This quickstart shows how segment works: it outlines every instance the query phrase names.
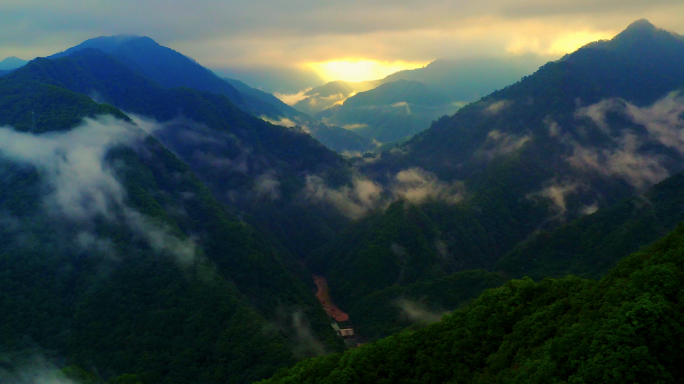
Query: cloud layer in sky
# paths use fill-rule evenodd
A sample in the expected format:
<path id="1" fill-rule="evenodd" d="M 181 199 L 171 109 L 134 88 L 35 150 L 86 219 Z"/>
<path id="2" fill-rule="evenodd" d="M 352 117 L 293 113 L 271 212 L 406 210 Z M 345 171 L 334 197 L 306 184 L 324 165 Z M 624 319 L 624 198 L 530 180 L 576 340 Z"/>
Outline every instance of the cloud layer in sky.
<path id="1" fill-rule="evenodd" d="M 684 14 L 684 3 L 678 0 L 488 0 L 484 2 L 429 0 L 394 0 L 358 1 L 272 0 L 236 1 L 200 0 L 191 2 L 175 0 L 124 0 L 116 2 L 73 0 L 54 2 L 43 0 L 4 0 L 0 6 L 0 58 L 14 55 L 27 59 L 57 52 L 99 35 L 128 34 L 145 35 L 197 59 L 203 65 L 214 68 L 289 67 L 343 59 L 364 59 L 391 62 L 400 61 L 422 63 L 441 57 L 462 57 L 531 53 L 557 57 L 589 41 L 613 36 L 634 20 L 645 17 L 661 27 L 680 33 L 684 32 L 678 16 Z"/>

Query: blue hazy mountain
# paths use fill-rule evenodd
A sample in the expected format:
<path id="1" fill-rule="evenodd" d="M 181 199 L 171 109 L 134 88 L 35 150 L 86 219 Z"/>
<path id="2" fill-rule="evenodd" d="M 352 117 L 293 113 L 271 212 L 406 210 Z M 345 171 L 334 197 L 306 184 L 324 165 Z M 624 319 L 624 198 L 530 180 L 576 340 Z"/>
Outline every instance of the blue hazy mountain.
<path id="1" fill-rule="evenodd" d="M 9 57 L 0 61 L 0 71 L 8 71 L 16 69 L 21 67 L 25 65 L 25 64 L 29 62 L 16 57 Z"/>
<path id="2" fill-rule="evenodd" d="M 401 80 L 418 81 L 426 85 L 432 90 L 449 98 L 451 102 L 462 103 L 474 101 L 492 92 L 516 81 L 533 72 L 544 63 L 543 58 L 533 55 L 524 55 L 519 57 L 463 59 L 439 59 L 422 68 L 400 71 L 379 80 L 360 82 L 332 81 L 321 86 L 315 87 L 303 94 L 307 97 L 293 105 L 300 111 L 313 115 L 343 102 L 348 98 L 360 92 L 368 91 L 384 84 Z"/>
<path id="3" fill-rule="evenodd" d="M 50 58 L 59 58 L 87 48 L 98 49 L 110 55 L 140 74 L 165 87 L 186 87 L 202 91 L 225 95 L 234 104 L 243 110 L 259 117 L 263 116 L 273 119 L 288 118 L 302 125 L 313 124 L 320 126 L 319 122 L 309 116 L 294 109 L 272 95 L 253 88 L 238 80 L 221 78 L 189 57 L 157 43 L 148 37 L 128 36 L 100 37 L 88 40 Z M 333 149 L 339 151 L 359 151 L 359 145 L 345 146 L 350 142 L 349 137 L 355 135 L 324 127 L 313 132 L 314 137 L 320 133 L 321 139 Z M 362 142 L 363 138 L 354 138 L 353 142 Z M 361 147 L 373 147 L 366 144 Z"/>
<path id="4" fill-rule="evenodd" d="M 426 129 L 432 121 L 442 116 L 453 114 L 461 106 L 451 102 L 449 98 L 428 88 L 425 84 L 417 81 L 398 80 L 398 81 L 386 83 L 368 91 L 358 93 L 343 102 L 314 115 L 327 123 L 347 128 L 362 136 L 384 143 L 392 142 L 409 137 Z"/>

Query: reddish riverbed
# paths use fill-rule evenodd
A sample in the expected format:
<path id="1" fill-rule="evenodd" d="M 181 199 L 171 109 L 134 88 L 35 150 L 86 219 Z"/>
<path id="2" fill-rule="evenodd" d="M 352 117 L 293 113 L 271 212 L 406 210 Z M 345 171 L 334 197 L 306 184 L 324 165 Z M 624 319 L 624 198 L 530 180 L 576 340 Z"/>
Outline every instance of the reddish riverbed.
<path id="1" fill-rule="evenodd" d="M 317 287 L 317 291 L 316 296 L 319 300 L 324 309 L 328 315 L 336 320 L 341 322 L 350 320 L 348 314 L 339 309 L 333 302 L 331 298 L 329 293 L 327 281 L 325 277 L 321 276 L 314 275 L 314 280 Z"/>

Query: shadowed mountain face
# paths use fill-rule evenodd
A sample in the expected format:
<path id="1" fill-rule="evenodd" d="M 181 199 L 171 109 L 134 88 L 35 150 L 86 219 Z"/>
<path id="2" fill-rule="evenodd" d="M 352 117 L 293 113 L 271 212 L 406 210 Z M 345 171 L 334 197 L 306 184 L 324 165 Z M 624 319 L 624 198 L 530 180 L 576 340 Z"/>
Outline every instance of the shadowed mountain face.
<path id="1" fill-rule="evenodd" d="M 356 94 L 345 101 L 342 105 L 337 105 L 315 115 L 331 124 L 338 125 L 351 130 L 363 136 L 382 143 L 393 142 L 413 135 L 425 129 L 434 120 L 444 115 L 453 113 L 460 107 L 450 102 L 448 98 L 431 90 L 420 82 L 401 80 L 381 85 L 374 89 Z"/>
<path id="2" fill-rule="evenodd" d="M 259 117 L 264 117 L 276 121 L 285 118 L 300 126 L 316 125 L 320 128 L 312 131 L 312 135 L 336 151 L 365 151 L 373 148 L 370 143 L 360 144 L 364 140 L 352 133 L 348 133 L 334 128 L 321 127 L 319 122 L 287 105 L 272 95 L 250 87 L 241 81 L 230 79 L 222 79 L 190 58 L 169 48 L 160 45 L 148 37 L 128 36 L 115 36 L 111 37 L 100 37 L 88 40 L 61 53 L 51 56 L 53 59 L 68 56 L 84 49 L 98 49 L 110 55 L 141 75 L 166 88 L 186 87 L 201 91 L 224 95 L 234 104 L 244 111 Z"/>
<path id="3" fill-rule="evenodd" d="M 517 81 L 524 76 L 528 75 L 544 64 L 543 59 L 534 55 L 517 57 L 499 58 L 465 59 L 461 60 L 451 59 L 439 59 L 422 68 L 397 72 L 383 79 L 381 83 L 386 83 L 401 80 L 419 81 L 432 90 L 446 96 L 453 102 L 472 102 L 496 90 L 504 87 Z"/>
<path id="4" fill-rule="evenodd" d="M 227 82 L 221 79 L 192 59 L 166 47 L 160 45 L 148 37 L 128 36 L 114 36 L 110 37 L 100 37 L 88 40 L 63 52 L 54 55 L 49 58 L 55 59 L 68 56 L 74 53 L 87 48 L 100 50 L 112 56 L 137 72 L 164 87 L 171 88 L 181 86 L 224 95 L 235 105 L 245 110 L 251 111 L 252 109 L 242 96 L 240 92 Z M 270 114 L 273 111 L 258 111 Z"/>
<path id="5" fill-rule="evenodd" d="M 0 173 L 4 182 L 0 197 L 2 224 L 0 231 L 0 283 L 2 287 L 0 341 L 4 352 L 40 348 L 72 364 L 96 368 L 105 377 L 134 372 L 145 382 L 185 383 L 199 377 L 249 384 L 302 357 L 341 347 L 304 279 L 306 272 L 288 251 L 237 217 L 215 198 L 188 166 L 118 109 L 56 85 L 58 76 L 62 85 L 95 87 L 105 97 L 113 97 L 92 72 L 85 71 L 74 58 L 56 60 L 38 59 L 0 80 Z M 317 346 L 305 345 L 299 336 L 305 321 L 321 343 Z M 167 102 L 180 99 L 190 109 L 190 97 L 159 87 Z M 103 60 L 90 63 L 110 75 L 113 68 Z M 112 82 L 134 93 L 137 89 L 116 76 Z M 144 78 L 134 78 L 138 91 L 145 88 Z M 108 58 L 96 51 L 97 58 Z"/>

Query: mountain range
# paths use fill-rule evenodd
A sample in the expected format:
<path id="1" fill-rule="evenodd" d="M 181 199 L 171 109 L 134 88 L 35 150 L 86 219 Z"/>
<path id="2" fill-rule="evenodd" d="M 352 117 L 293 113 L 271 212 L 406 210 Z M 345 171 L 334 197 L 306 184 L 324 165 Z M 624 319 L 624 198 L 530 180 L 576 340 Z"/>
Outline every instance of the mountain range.
<path id="1" fill-rule="evenodd" d="M 213 383 L 676 382 L 680 373 L 683 226 L 684 130 L 684 38 L 639 20 L 610 40 L 592 43 L 464 107 L 452 103 L 459 94 L 474 94 L 464 83 L 469 72 L 438 89 L 438 74 L 473 65 L 440 60 L 423 69 L 402 72 L 310 117 L 237 80 L 220 78 L 191 59 L 142 36 L 98 37 L 52 57 L 36 59 L 0 77 L 0 266 L 0 343 L 9 355 L 0 361 L 0 382 L 17 355 L 40 353 L 65 368 L 59 376 L 83 383 Z M 329 298 L 349 316 L 357 348 L 347 350 L 316 295 L 312 274 L 327 277 Z M 357 91 L 347 83 L 331 83 L 313 92 L 311 100 Z M 333 151 L 362 152 L 394 139 L 402 141 L 392 148 L 347 158 Z M 477 89 L 486 89 L 509 75 L 501 74 Z"/>
<path id="2" fill-rule="evenodd" d="M 316 114 L 322 121 L 352 130 L 360 135 L 374 140 L 381 143 L 388 143 L 410 137 L 428 127 L 432 121 L 441 116 L 453 114 L 461 105 L 452 103 L 447 97 L 432 91 L 421 82 L 415 81 L 398 80 L 394 82 L 383 84 L 372 90 L 356 94 L 340 104 L 336 105 Z"/>
<path id="3" fill-rule="evenodd" d="M 295 121 L 295 125 L 321 125 L 318 121 L 290 107 L 272 95 L 250 87 L 239 80 L 221 78 L 192 59 L 158 43 L 147 37 L 121 35 L 121 36 L 100 37 L 88 40 L 63 52 L 50 56 L 51 59 L 65 57 L 87 48 L 100 50 L 128 67 L 139 74 L 166 88 L 185 87 L 201 91 L 224 95 L 237 107 L 248 113 L 274 121 L 279 121 L 283 118 Z M 359 145 L 345 146 L 349 141 L 348 137 L 355 135 L 332 128 L 328 129 L 322 127 L 313 133 L 321 132 L 321 137 L 331 145 L 334 150 L 343 151 L 358 151 Z M 338 140 L 325 140 L 331 137 L 335 138 L 339 133 L 342 137 Z M 371 148 L 367 143 L 363 148 Z M 363 142 L 359 137 L 356 141 Z"/>
<path id="4" fill-rule="evenodd" d="M 361 135 L 383 143 L 393 143 L 412 136 L 426 129 L 433 120 L 445 115 L 451 115 L 462 106 L 519 79 L 542 64 L 539 58 L 534 55 L 502 59 L 493 58 L 470 60 L 439 59 L 422 68 L 401 71 L 376 81 L 354 82 L 334 81 L 312 89 L 304 93 L 305 98 L 292 105 L 296 109 L 319 118 L 326 122 L 348 128 Z"/>

